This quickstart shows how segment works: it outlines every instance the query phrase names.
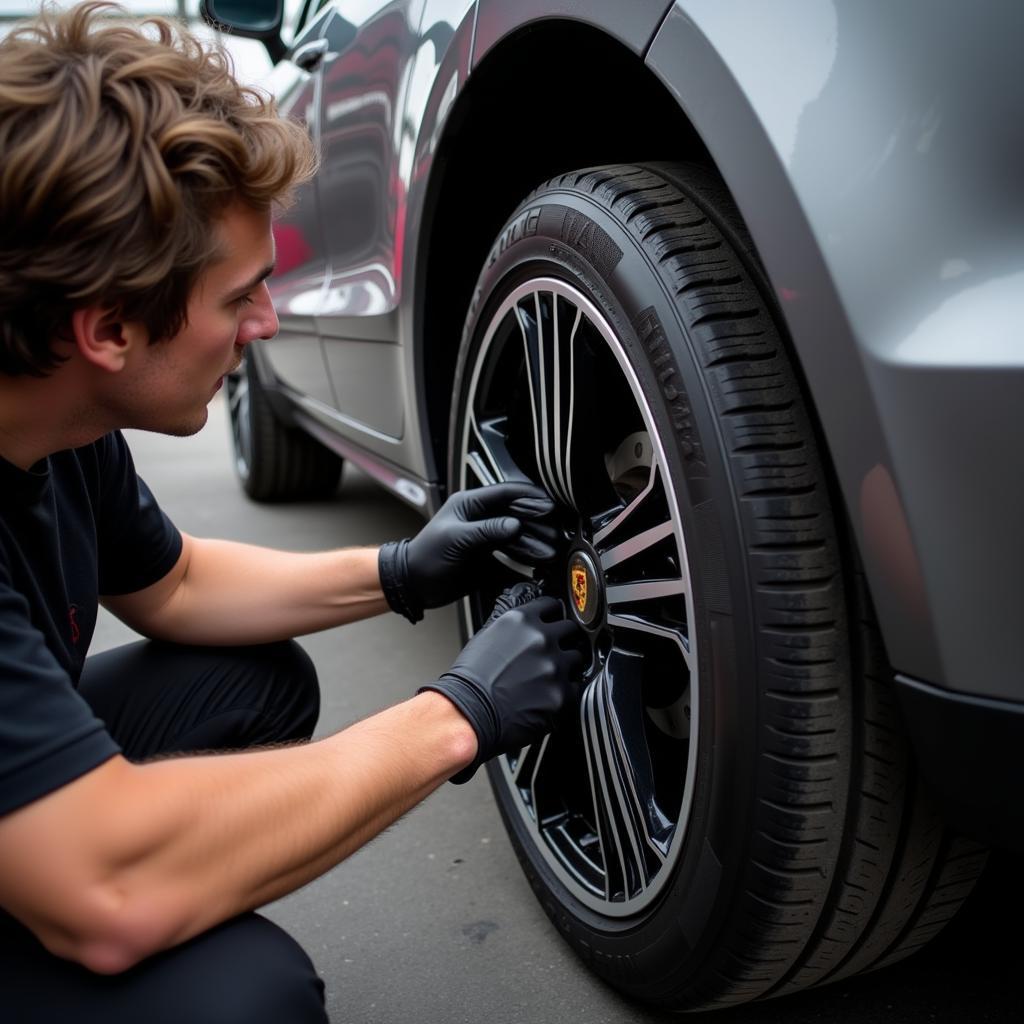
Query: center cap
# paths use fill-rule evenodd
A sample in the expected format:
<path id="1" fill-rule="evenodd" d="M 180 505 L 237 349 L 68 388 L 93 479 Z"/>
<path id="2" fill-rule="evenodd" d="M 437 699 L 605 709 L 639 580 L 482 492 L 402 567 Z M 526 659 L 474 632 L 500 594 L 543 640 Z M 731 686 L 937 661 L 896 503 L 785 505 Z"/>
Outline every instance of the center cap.
<path id="1" fill-rule="evenodd" d="M 577 549 L 569 560 L 569 591 L 571 607 L 575 616 L 581 624 L 588 627 L 593 624 L 599 613 L 601 602 L 600 585 L 597 570 L 593 560 L 586 552 Z"/>

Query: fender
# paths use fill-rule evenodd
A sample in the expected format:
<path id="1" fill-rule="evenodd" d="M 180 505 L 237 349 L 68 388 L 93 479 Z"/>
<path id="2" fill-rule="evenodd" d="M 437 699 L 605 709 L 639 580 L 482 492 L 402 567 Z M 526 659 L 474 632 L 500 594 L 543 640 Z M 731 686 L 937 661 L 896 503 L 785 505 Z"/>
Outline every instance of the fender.
<path id="1" fill-rule="evenodd" d="M 777 296 L 825 436 L 894 667 L 942 686 L 1003 699 L 1024 698 L 1006 667 L 1024 662 L 1020 585 L 1014 568 L 1024 564 L 1024 449 L 1014 441 L 1024 389 L 1024 346 L 1013 340 L 1024 317 L 1024 248 L 1019 190 L 1024 154 L 1013 41 L 1024 27 L 1024 10 L 1009 0 L 991 0 L 984 18 L 967 18 L 951 4 L 917 0 L 870 10 L 853 0 L 822 5 L 762 4 L 754 0 L 677 0 L 648 51 L 646 61 L 674 96 L 704 141 L 748 225 Z"/>

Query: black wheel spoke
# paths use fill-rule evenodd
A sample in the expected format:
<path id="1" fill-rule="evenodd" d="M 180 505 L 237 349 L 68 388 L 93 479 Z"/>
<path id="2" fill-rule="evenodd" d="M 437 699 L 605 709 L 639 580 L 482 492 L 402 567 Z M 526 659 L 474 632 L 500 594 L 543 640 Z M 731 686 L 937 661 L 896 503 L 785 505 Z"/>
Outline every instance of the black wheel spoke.
<path id="1" fill-rule="evenodd" d="M 532 415 L 534 450 L 540 482 L 560 502 L 579 510 L 581 495 L 578 478 L 580 439 L 588 437 L 591 402 L 586 402 L 578 386 L 578 332 L 583 319 L 581 311 L 553 293 L 536 292 L 517 306 L 515 312 L 522 336 Z"/>
<path id="2" fill-rule="evenodd" d="M 674 525 L 671 520 L 667 520 L 656 526 L 642 531 L 634 536 L 621 541 L 612 547 L 601 553 L 600 558 L 602 568 L 607 571 L 616 565 L 628 559 L 641 554 L 662 540 L 672 535 L 674 531 Z"/>
<path id="3" fill-rule="evenodd" d="M 606 592 L 609 609 L 613 611 L 637 602 L 649 601 L 676 595 L 682 595 L 686 593 L 685 581 L 680 577 L 662 579 L 637 581 L 608 587 Z"/>
<path id="4" fill-rule="evenodd" d="M 594 544 L 600 550 L 608 548 L 612 539 L 622 532 L 629 536 L 631 524 L 654 504 L 659 504 L 660 470 L 657 461 L 652 461 L 644 487 L 618 512 L 608 521 L 595 523 Z"/>
<path id="5" fill-rule="evenodd" d="M 551 737 L 550 733 L 539 742 L 521 749 L 513 762 L 512 774 L 514 783 L 524 794 L 524 798 L 535 817 L 537 812 L 537 782 Z"/>
<path id="6" fill-rule="evenodd" d="M 502 418 L 480 419 L 475 412 L 471 411 L 469 426 L 470 430 L 465 459 L 466 468 L 475 478 L 479 485 L 487 485 L 513 479 L 525 479 L 507 450 L 507 422 Z"/>
<path id="7" fill-rule="evenodd" d="M 503 417 L 482 418 L 471 411 L 468 424 L 469 430 L 464 463 L 466 486 L 485 486 L 510 480 L 524 480 L 528 479 L 518 467 L 508 451 L 507 440 L 507 419 Z M 494 552 L 492 557 L 523 579 L 532 579 L 534 575 L 533 568 L 518 562 L 502 552 Z"/>
<path id="8" fill-rule="evenodd" d="M 608 623 L 613 629 L 622 630 L 663 638 L 677 645 L 687 667 L 692 670 L 691 659 L 691 649 L 688 637 L 682 628 L 665 624 L 636 613 L 620 614 L 608 613 Z"/>
<path id="9" fill-rule="evenodd" d="M 673 825 L 656 804 L 653 771 L 645 736 L 641 684 L 643 657 L 616 649 L 588 687 L 581 706 L 581 721 L 594 813 L 606 875 L 606 899 L 629 899 L 645 889 L 666 857 Z"/>

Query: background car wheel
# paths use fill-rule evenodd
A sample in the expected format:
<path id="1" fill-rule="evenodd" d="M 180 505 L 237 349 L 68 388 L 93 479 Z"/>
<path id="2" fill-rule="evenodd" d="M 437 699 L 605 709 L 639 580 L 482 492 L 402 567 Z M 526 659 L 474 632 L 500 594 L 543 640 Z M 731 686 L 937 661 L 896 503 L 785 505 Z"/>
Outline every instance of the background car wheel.
<path id="1" fill-rule="evenodd" d="M 226 379 L 232 440 L 236 470 L 244 490 L 253 500 L 269 502 L 323 498 L 336 491 L 344 460 L 301 430 L 285 426 L 275 416 L 260 382 L 252 358 L 247 355 L 240 368 Z"/>
<path id="2" fill-rule="evenodd" d="M 946 833 L 917 782 L 865 588 L 830 497 L 829 476 L 763 274 L 720 182 L 699 168 L 651 165 L 598 168 L 562 175 L 528 197 L 500 233 L 481 275 L 465 328 L 455 392 L 449 474 L 453 488 L 526 477 L 543 485 L 560 505 L 565 554 L 542 573 L 547 591 L 562 596 L 589 637 L 591 655 L 581 709 L 542 742 L 491 763 L 488 771 L 508 831 L 536 895 L 563 935 L 594 970 L 625 992 L 674 1009 L 710 1008 L 793 991 L 895 961 L 924 944 L 953 916 L 984 864 L 982 848 Z M 463 610 L 467 630 L 479 624 L 500 588 L 531 571 L 506 560 Z"/>

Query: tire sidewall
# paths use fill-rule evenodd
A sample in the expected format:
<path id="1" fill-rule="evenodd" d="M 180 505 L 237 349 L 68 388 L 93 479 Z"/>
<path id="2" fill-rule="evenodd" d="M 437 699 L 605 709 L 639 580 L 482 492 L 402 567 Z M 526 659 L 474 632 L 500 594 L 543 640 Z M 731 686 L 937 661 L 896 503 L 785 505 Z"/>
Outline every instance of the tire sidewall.
<path id="1" fill-rule="evenodd" d="M 531 842 L 496 765 L 488 768 L 500 809 L 529 880 L 552 920 L 586 959 L 602 959 L 601 972 L 614 978 L 621 959 L 621 983 L 627 986 L 640 958 L 678 957 L 680 938 L 690 951 L 686 965 L 673 965 L 688 974 L 700 960 L 701 948 L 712 946 L 745 852 L 753 789 L 757 720 L 755 636 L 738 513 L 717 424 L 706 390 L 713 383 L 701 372 L 695 347 L 679 316 L 671 290 L 633 234 L 597 200 L 553 186 L 530 197 L 511 218 L 493 246 L 475 289 L 458 360 L 450 441 L 449 483 L 457 487 L 462 424 L 470 375 L 487 325 L 502 300 L 518 283 L 537 277 L 557 277 L 576 285 L 599 308 L 618 337 L 647 400 L 660 436 L 679 510 L 694 590 L 695 633 L 698 639 L 698 697 L 699 719 L 696 785 L 684 845 L 673 867 L 674 876 L 651 907 L 631 918 L 615 919 L 594 913 L 569 892 L 541 858 L 528 855 Z M 643 971 L 664 974 L 668 966 L 648 962 Z"/>

